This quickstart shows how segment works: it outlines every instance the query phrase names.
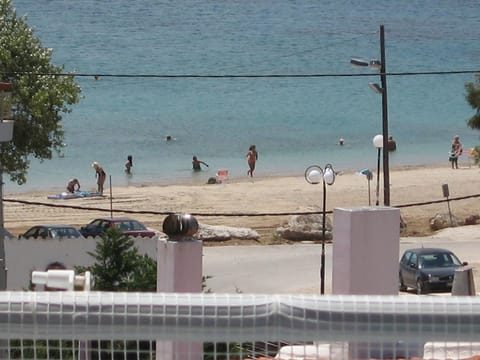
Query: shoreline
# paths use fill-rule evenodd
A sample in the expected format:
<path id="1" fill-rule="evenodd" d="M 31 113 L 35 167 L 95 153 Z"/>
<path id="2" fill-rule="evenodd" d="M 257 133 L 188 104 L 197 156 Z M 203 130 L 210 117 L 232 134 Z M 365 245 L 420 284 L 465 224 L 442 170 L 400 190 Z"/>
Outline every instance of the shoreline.
<path id="1" fill-rule="evenodd" d="M 206 185 L 206 181 L 195 179 L 195 175 L 205 175 L 205 172 L 193 172 L 193 178 L 180 178 L 175 181 L 163 180 L 165 181 L 141 181 L 137 182 L 133 181 L 127 184 L 122 184 L 118 185 L 112 184 L 112 188 L 118 189 L 125 188 L 138 188 L 178 186 L 201 186 Z M 4 184 L 3 196 L 14 196 L 22 194 L 30 194 L 47 193 L 52 194 L 66 191 L 65 187 L 59 186 L 44 187 L 36 189 L 29 189 L 14 191 L 5 190 Z M 254 181 L 272 180 L 282 178 L 304 178 L 304 173 L 300 174 L 294 171 L 273 173 L 254 177 Z M 434 169 L 446 166 L 442 163 L 434 163 L 430 164 L 398 165 L 390 167 L 390 172 L 403 171 L 415 169 L 429 168 Z M 246 176 L 238 177 L 229 177 L 228 183 L 232 184 L 246 182 L 251 182 L 251 178 Z M 96 180 L 92 178 L 88 185 L 83 185 L 81 190 L 92 191 L 96 191 Z M 339 176 L 344 175 L 353 175 L 358 173 L 358 169 L 350 169 L 340 170 Z M 108 196 L 109 188 L 109 181 L 108 176 L 104 188 L 104 194 Z M 380 168 L 380 182 L 382 182 L 383 172 Z M 464 160 L 463 167 L 470 167 Z M 369 169 L 375 174 L 377 169 Z"/>
<path id="2" fill-rule="evenodd" d="M 49 191 L 41 191 L 4 195 L 4 227 L 16 235 L 35 225 L 52 223 L 82 226 L 97 217 L 110 217 L 110 203 L 113 210 L 125 210 L 139 213 L 128 214 L 115 212 L 113 216 L 126 216 L 140 220 L 153 229 L 161 230 L 165 212 L 194 213 L 200 223 L 238 227 L 247 227 L 257 230 L 265 241 L 275 241 L 273 231 L 289 217 L 281 214 L 309 211 L 321 211 L 322 187 L 308 184 L 302 176 L 275 176 L 233 179 L 221 184 L 204 184 L 144 185 L 112 188 L 113 195 L 111 201 L 107 189 L 106 196 L 64 200 L 48 200 Z M 395 167 L 390 170 L 391 206 L 443 200 L 442 185 L 448 183 L 451 199 L 478 194 L 479 168 L 461 163 L 458 170 L 451 169 L 448 164 L 440 167 L 431 165 Z M 368 182 L 365 176 L 352 171 L 337 176 L 335 184 L 327 187 L 327 212 L 337 207 L 368 206 Z M 447 203 L 441 202 L 433 204 L 401 208 L 402 219 L 406 222 L 409 235 L 429 234 L 429 219 L 437 213 L 448 213 Z M 480 201 L 476 196 L 459 201 L 450 201 L 452 212 L 461 220 L 468 216 L 480 214 Z M 34 205 L 7 201 L 14 200 L 75 207 L 71 208 Z M 376 179 L 370 182 L 371 205 L 375 203 Z M 383 198 L 383 186 L 380 179 L 380 205 Z M 158 214 L 146 214 L 146 212 L 158 212 Z"/>

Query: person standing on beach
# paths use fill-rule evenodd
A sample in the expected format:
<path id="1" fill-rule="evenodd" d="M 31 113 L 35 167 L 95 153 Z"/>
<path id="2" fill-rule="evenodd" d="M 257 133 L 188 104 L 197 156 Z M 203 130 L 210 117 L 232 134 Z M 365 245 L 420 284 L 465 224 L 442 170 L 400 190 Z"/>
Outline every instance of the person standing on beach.
<path id="1" fill-rule="evenodd" d="M 250 177 L 253 177 L 253 173 L 255 169 L 256 162 L 258 159 L 258 153 L 256 150 L 256 145 L 251 145 L 247 154 L 246 155 L 247 160 L 249 167 L 249 171 L 248 169 L 247 175 L 250 175 Z"/>
<path id="2" fill-rule="evenodd" d="M 104 184 L 106 179 L 106 174 L 105 172 L 98 162 L 94 161 L 91 166 L 95 169 L 95 175 L 97 178 L 97 192 L 101 195 L 103 195 Z"/>
<path id="3" fill-rule="evenodd" d="M 198 160 L 197 156 L 193 156 L 192 161 L 192 167 L 194 171 L 198 171 L 202 170 L 201 167 L 202 164 L 208 167 L 210 166 L 206 163 L 200 160 Z"/>
<path id="4" fill-rule="evenodd" d="M 459 140 L 459 136 L 457 135 L 456 135 L 453 140 L 451 147 L 451 150 L 449 160 L 450 160 L 452 169 L 458 169 L 458 157 L 462 154 L 463 150 L 462 146 Z"/>

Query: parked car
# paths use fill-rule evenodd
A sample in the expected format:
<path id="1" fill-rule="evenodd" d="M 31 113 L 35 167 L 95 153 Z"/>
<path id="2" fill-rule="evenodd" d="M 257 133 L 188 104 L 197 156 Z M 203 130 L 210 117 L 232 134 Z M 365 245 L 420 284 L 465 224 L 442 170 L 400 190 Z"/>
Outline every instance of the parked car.
<path id="1" fill-rule="evenodd" d="M 31 228 L 24 233 L 19 235 L 19 237 L 26 238 L 40 238 L 44 239 L 49 238 L 55 239 L 62 238 L 82 238 L 82 235 L 75 227 L 67 225 L 39 225 Z"/>
<path id="2" fill-rule="evenodd" d="M 418 295 L 428 293 L 433 290 L 438 290 L 451 291 L 453 283 L 455 271 L 458 268 L 469 263 L 464 262 L 462 263 L 455 254 L 448 250 L 439 248 L 418 248 L 406 250 L 401 258 L 399 266 L 399 291 L 406 291 L 409 287 L 415 289 Z"/>
<path id="3" fill-rule="evenodd" d="M 133 219 L 127 218 L 97 218 L 85 226 L 80 228 L 80 232 L 84 237 L 90 236 L 94 237 L 99 236 L 105 232 L 108 228 L 112 228 L 114 227 L 119 229 L 125 234 L 129 236 L 136 237 L 148 237 L 150 238 L 156 236 L 155 232 L 147 229 L 145 225 L 138 221 Z"/>

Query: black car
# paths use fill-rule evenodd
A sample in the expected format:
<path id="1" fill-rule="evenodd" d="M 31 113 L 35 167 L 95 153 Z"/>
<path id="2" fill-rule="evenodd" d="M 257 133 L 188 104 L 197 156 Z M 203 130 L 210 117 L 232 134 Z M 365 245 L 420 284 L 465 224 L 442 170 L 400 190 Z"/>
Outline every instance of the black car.
<path id="1" fill-rule="evenodd" d="M 455 270 L 460 267 L 468 264 L 465 262 L 461 262 L 455 254 L 448 250 L 439 248 L 419 248 L 406 250 L 401 258 L 399 266 L 399 291 L 406 291 L 409 287 L 415 289 L 418 295 L 428 293 L 433 290 L 438 290 L 451 291 L 454 278 Z"/>
<path id="2" fill-rule="evenodd" d="M 39 225 L 31 228 L 24 233 L 19 235 L 19 237 L 28 238 L 40 238 L 44 239 L 49 238 L 55 239 L 62 238 L 83 238 L 82 234 L 74 227 L 67 225 Z"/>

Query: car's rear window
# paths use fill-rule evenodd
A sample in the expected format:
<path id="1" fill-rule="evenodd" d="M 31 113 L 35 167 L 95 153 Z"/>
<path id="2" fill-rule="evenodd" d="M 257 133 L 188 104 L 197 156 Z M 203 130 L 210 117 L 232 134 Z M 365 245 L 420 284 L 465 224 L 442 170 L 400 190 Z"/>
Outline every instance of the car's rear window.
<path id="1" fill-rule="evenodd" d="M 421 255 L 420 260 L 420 266 L 423 268 L 450 267 L 453 266 L 462 265 L 457 258 L 448 253 L 435 253 L 433 254 L 427 254 Z"/>
<path id="2" fill-rule="evenodd" d="M 51 229 L 52 237 L 56 238 L 65 237 L 77 237 L 78 235 L 77 231 L 75 229 L 71 228 L 63 228 L 59 229 Z"/>
<path id="3" fill-rule="evenodd" d="M 115 226 L 123 231 L 134 231 L 145 230 L 146 228 L 140 223 L 136 221 L 123 221 L 115 223 Z"/>

